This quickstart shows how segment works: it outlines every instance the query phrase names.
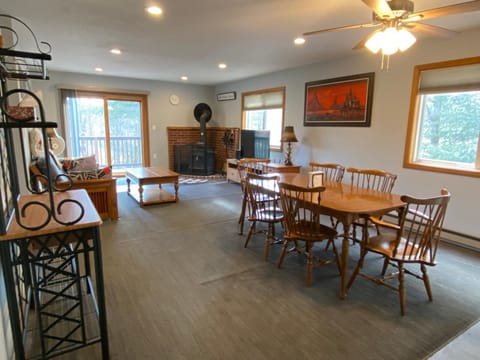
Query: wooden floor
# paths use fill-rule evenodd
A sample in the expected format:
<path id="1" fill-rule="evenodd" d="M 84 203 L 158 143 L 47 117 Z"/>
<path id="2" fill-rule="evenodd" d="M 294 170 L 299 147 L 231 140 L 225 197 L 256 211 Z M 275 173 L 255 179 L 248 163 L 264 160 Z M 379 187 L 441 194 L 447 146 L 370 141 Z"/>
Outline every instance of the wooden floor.
<path id="1" fill-rule="evenodd" d="M 451 343 L 441 352 L 437 351 L 480 319 L 480 282 L 477 275 L 480 271 L 480 254 L 446 244 L 440 250 L 438 266 L 430 270 L 434 302 L 428 302 L 423 286 L 417 279 L 407 279 L 407 316 L 400 317 L 397 293 L 358 279 L 344 301 L 338 300 L 339 276 L 335 264 L 315 270 L 313 284 L 309 289 L 304 286 L 305 266 L 304 259 L 294 254 L 288 255 L 281 271 L 274 266 L 280 250 L 273 247 L 270 262 L 263 261 L 263 239 L 260 235 L 253 237 L 247 249 L 243 248 L 244 236 L 237 235 L 237 222 L 241 198 L 238 184 L 209 183 L 199 185 L 181 185 L 178 203 L 141 208 L 124 193 L 119 193 L 120 220 L 102 225 L 102 244 L 111 359 L 219 359 L 276 359 L 409 359 L 474 359 L 478 352 L 478 325 Z M 65 355 L 58 359 L 100 359 L 98 346 Z M 374 257 L 366 260 L 373 265 L 381 264 L 382 260 Z M 351 270 L 356 259 L 357 248 L 352 248 Z"/>

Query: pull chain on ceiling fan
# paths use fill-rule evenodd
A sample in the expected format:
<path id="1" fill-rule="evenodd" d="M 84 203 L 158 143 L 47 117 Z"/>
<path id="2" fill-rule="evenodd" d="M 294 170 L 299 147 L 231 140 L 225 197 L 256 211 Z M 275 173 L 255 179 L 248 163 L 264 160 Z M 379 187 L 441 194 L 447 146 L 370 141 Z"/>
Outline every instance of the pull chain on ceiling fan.
<path id="1" fill-rule="evenodd" d="M 384 57 L 387 56 L 387 70 L 388 66 L 389 56 L 394 54 L 399 51 L 404 51 L 411 47 L 416 41 L 415 37 L 411 32 L 417 31 L 445 37 L 449 37 L 454 36 L 457 32 L 437 26 L 418 22 L 429 19 L 449 15 L 458 14 L 476 11 L 480 11 L 480 0 L 476 0 L 447 6 L 429 9 L 418 12 L 414 12 L 414 2 L 409 0 L 361 0 L 373 10 L 373 19 L 371 23 L 357 24 L 306 32 L 302 36 L 318 35 L 322 33 L 343 30 L 376 27 L 381 27 L 365 37 L 353 47 L 354 51 L 365 47 L 375 54 L 381 51 L 382 55 L 382 70 L 384 63 Z"/>

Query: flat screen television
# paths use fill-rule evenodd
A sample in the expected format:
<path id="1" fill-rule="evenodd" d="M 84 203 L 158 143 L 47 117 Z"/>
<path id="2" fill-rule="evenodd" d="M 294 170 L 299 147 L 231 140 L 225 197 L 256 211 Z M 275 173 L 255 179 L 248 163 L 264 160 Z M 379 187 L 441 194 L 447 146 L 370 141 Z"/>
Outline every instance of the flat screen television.
<path id="1" fill-rule="evenodd" d="M 270 131 L 256 130 L 241 130 L 240 139 L 240 145 L 239 158 L 255 158 L 266 159 L 270 158 Z"/>

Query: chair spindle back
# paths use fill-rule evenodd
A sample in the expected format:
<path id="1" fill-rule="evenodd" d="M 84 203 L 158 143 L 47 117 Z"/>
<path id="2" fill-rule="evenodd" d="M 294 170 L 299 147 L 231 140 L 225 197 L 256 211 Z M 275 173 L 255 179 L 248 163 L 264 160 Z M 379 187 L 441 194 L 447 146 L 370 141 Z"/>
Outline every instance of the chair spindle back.
<path id="1" fill-rule="evenodd" d="M 371 169 L 359 169 L 350 167 L 345 170 L 351 174 L 350 183 L 353 186 L 360 187 L 373 190 L 387 192 L 391 192 L 395 184 L 396 178 L 397 180 L 397 175 L 383 170 Z"/>
<path id="2" fill-rule="evenodd" d="M 324 172 L 324 179 L 327 181 L 340 183 L 342 182 L 345 170 L 345 167 L 339 164 L 331 163 L 326 163 L 310 162 L 309 165 L 312 171 L 316 171 L 318 170 Z"/>
<path id="3" fill-rule="evenodd" d="M 278 183 L 279 177 L 278 175 L 268 174 L 264 175 L 252 173 L 248 173 L 246 180 L 246 188 L 251 210 L 250 219 L 252 221 L 275 222 L 283 217 L 278 198 L 276 194 L 278 191 Z"/>
<path id="4" fill-rule="evenodd" d="M 317 240 L 320 229 L 320 208 L 321 194 L 325 189 L 325 187 L 306 188 L 284 183 L 279 183 L 280 197 L 284 216 L 285 228 L 285 236 L 291 238 L 296 238 L 306 240 Z"/>
<path id="5" fill-rule="evenodd" d="M 416 198 L 405 195 L 401 198 L 407 205 L 404 210 L 400 219 L 400 226 L 403 231 L 398 233 L 394 258 L 400 258 L 404 261 L 409 262 L 423 262 L 430 265 L 434 265 L 439 242 L 448 203 L 451 196 L 447 189 L 442 189 L 440 196 L 426 199 Z"/>

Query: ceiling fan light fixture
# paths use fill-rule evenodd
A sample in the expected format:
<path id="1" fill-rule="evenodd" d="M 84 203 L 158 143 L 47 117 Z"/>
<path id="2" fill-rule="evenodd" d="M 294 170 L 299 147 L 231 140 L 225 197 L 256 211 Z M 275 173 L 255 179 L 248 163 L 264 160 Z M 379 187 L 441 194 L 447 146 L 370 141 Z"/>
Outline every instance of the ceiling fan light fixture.
<path id="1" fill-rule="evenodd" d="M 408 31 L 404 29 L 402 29 L 397 32 L 397 37 L 398 49 L 403 52 L 404 51 L 411 47 L 416 41 L 416 40 L 415 36 Z"/>
<path id="2" fill-rule="evenodd" d="M 416 42 L 416 38 L 408 31 L 404 29 L 397 30 L 397 27 L 389 27 L 384 30 L 377 32 L 365 43 L 365 47 L 367 47 L 372 53 L 376 54 L 381 50 L 383 55 L 393 55 L 399 50 L 403 52 L 412 46 Z"/>
<path id="3" fill-rule="evenodd" d="M 365 44 L 365 47 L 375 54 L 379 52 L 382 49 L 384 41 L 384 35 L 383 31 L 378 31 L 380 32 L 376 32 L 372 37 L 371 36 Z"/>
<path id="4" fill-rule="evenodd" d="M 385 55 L 390 55 L 394 54 L 398 51 L 398 47 L 397 43 L 398 39 L 398 33 L 396 28 L 394 27 L 388 27 L 388 28 L 384 30 L 383 42 L 382 49 L 382 53 Z"/>

